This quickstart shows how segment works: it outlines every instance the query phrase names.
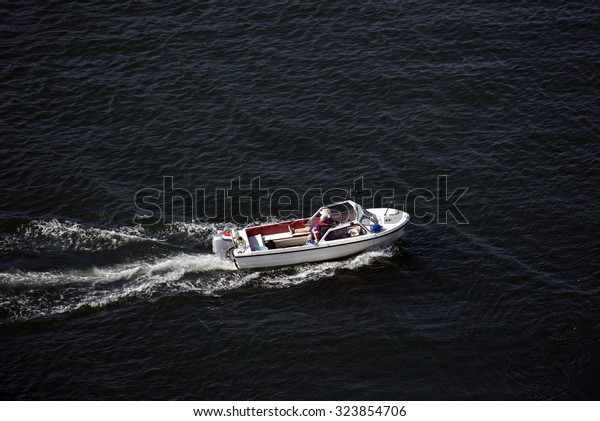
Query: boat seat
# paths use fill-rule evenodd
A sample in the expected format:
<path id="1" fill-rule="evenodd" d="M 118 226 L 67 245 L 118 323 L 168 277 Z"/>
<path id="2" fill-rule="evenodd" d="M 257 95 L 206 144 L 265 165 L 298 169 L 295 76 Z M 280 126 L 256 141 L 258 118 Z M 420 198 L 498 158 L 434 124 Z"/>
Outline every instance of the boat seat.
<path id="1" fill-rule="evenodd" d="M 282 248 L 296 246 L 305 245 L 307 237 L 307 233 L 303 233 L 300 237 L 299 235 L 291 236 L 289 233 L 287 238 L 282 238 L 273 240 L 277 249 Z"/>
<path id="2" fill-rule="evenodd" d="M 286 238 L 289 238 L 291 234 L 288 232 L 284 232 L 280 233 L 272 234 L 265 236 L 264 240 L 266 241 L 273 240 L 273 241 Z"/>
<path id="3" fill-rule="evenodd" d="M 268 241 L 271 240 L 275 241 L 293 238 L 297 238 L 300 237 L 305 238 L 308 234 L 308 232 L 297 232 L 292 235 L 289 231 L 287 232 L 277 233 L 264 236 L 264 241 Z"/>

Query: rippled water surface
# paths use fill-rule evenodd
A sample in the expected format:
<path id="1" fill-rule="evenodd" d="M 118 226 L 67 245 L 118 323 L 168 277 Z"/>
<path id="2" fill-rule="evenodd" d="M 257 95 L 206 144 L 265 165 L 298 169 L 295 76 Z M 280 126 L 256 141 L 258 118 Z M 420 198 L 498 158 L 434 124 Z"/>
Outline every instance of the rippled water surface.
<path id="1" fill-rule="evenodd" d="M 0 15 L 0 399 L 598 399 L 600 371 L 599 154 L 600 7 L 592 1 L 497 2 L 471 1 L 283 2 L 2 2 Z M 366 189 L 392 191 L 414 216 L 401 243 L 338 261 L 267 270 L 241 271 L 211 255 L 210 238 L 215 229 L 237 227 L 246 205 L 223 207 L 213 198 L 192 212 L 178 198 L 168 223 L 146 224 L 147 210 L 135 206 L 136 191 L 163 188 L 164 180 L 173 180 L 174 188 L 209 192 L 239 184 L 259 177 L 263 189 L 347 189 L 361 176 Z M 442 195 L 438 176 L 446 176 L 449 190 L 468 188 L 456 204 L 465 220 L 425 194 Z M 251 202 L 265 215 L 275 211 L 254 197 Z"/>

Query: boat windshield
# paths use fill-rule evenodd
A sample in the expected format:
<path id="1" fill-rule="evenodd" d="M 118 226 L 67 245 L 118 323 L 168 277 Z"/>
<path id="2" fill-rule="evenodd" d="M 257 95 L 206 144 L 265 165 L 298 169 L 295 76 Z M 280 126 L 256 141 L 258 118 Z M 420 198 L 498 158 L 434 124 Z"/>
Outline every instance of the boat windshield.
<path id="1" fill-rule="evenodd" d="M 363 217 L 361 221 L 361 223 L 365 224 L 369 224 L 368 220 L 370 223 L 374 224 L 378 223 L 378 220 L 376 216 L 365 209 L 363 209 Z"/>
<path id="2" fill-rule="evenodd" d="M 339 204 L 332 205 L 328 207 L 331 212 L 333 220 L 340 223 L 356 220 L 356 212 L 353 206 L 348 203 L 337 203 Z"/>

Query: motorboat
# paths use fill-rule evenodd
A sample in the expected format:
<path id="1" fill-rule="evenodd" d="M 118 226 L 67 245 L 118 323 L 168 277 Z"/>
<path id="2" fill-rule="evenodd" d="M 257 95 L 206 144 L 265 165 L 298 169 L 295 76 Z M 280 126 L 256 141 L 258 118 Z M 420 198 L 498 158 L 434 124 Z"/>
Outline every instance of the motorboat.
<path id="1" fill-rule="evenodd" d="M 402 236 L 410 218 L 409 214 L 392 207 L 366 209 L 354 201 L 348 200 L 321 207 L 315 214 L 308 218 L 248 227 L 240 230 L 218 231 L 212 238 L 213 252 L 222 258 L 232 260 L 238 269 L 285 266 L 303 263 L 333 260 L 390 244 L 396 241 Z M 310 227 L 315 227 L 325 212 L 333 221 L 321 238 L 312 237 L 314 241 L 309 241 Z"/>

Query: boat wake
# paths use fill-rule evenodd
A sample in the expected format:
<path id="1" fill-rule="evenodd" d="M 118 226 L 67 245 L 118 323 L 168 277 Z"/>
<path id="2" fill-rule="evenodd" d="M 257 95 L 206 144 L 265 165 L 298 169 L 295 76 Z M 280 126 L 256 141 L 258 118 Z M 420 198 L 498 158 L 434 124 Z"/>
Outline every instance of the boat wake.
<path id="1" fill-rule="evenodd" d="M 226 229 L 237 228 L 232 224 L 192 223 L 176 222 L 172 224 L 146 227 L 141 225 L 110 228 L 89 227 L 72 221 L 44 220 L 34 220 L 19 227 L 16 234 L 7 235 L 0 239 L 0 250 L 13 249 L 26 249 L 32 251 L 43 251 L 60 249 L 65 250 L 98 252 L 96 251 L 115 250 L 124 246 L 133 244 L 150 243 L 178 245 L 199 245 L 210 246 L 210 234 L 218 229 Z"/>
<path id="2" fill-rule="evenodd" d="M 287 287 L 331 277 L 335 275 L 336 271 L 343 270 L 354 270 L 372 263 L 374 259 L 391 257 L 393 253 L 393 248 L 381 249 L 383 250 L 370 251 L 342 260 L 317 263 L 312 263 L 294 266 L 288 269 L 274 269 L 262 272 L 262 285 L 268 288 L 278 288 Z M 285 274 L 281 273 L 283 271 L 287 272 Z"/>
<path id="3" fill-rule="evenodd" d="M 167 246 L 153 255 L 144 256 L 133 261 L 72 269 L 25 269 L 17 265 L 0 270 L 0 325 L 45 318 L 140 301 L 151 301 L 163 297 L 190 293 L 206 296 L 216 296 L 248 286 L 267 288 L 285 288 L 333 276 L 337 270 L 353 270 L 369 264 L 375 259 L 392 256 L 392 250 L 371 251 L 344 260 L 257 271 L 238 271 L 232 262 L 220 259 L 211 253 L 192 249 L 181 251 L 168 246 L 175 244 L 200 244 L 206 249 L 215 226 L 205 224 L 181 224 L 168 227 L 154 233 L 136 226 L 117 229 L 87 228 L 75 223 L 52 221 L 35 221 L 22 229 L 17 237 L 2 243 L 0 251 L 6 252 L 6 246 L 18 243 L 21 249 L 29 247 L 42 254 L 44 249 L 57 249 L 75 252 L 102 252 L 119 249 L 131 244 L 155 244 Z"/>

